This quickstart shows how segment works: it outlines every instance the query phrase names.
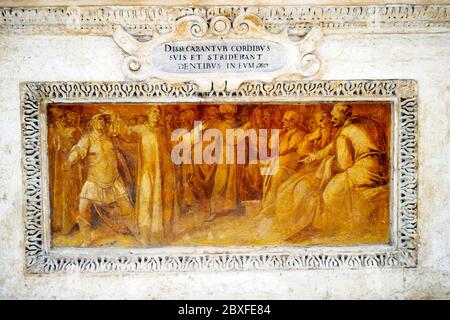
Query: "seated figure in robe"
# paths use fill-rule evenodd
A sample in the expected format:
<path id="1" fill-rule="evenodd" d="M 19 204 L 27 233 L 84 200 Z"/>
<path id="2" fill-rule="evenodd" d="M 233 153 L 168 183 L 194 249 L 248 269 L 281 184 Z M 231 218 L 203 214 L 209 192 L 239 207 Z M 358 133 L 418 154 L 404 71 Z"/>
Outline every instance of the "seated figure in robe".
<path id="1" fill-rule="evenodd" d="M 371 231 L 372 222 L 388 221 L 388 198 L 389 164 L 387 151 L 387 142 L 385 134 L 379 123 L 371 118 L 362 116 L 352 116 L 352 106 L 338 102 L 331 112 L 333 125 L 338 129 L 331 151 L 331 155 L 323 160 L 324 173 L 322 179 L 324 183 L 324 187 L 322 195 L 323 207 L 320 213 L 314 219 L 313 226 L 326 232 L 340 236 L 363 236 Z"/>
<path id="2" fill-rule="evenodd" d="M 276 200 L 276 218 L 275 222 L 283 239 L 287 239 L 310 225 L 314 217 L 315 212 L 320 208 L 320 202 L 321 192 L 320 187 L 321 179 L 316 172 L 321 162 L 321 158 L 311 162 L 309 158 L 306 164 L 303 159 L 299 160 L 302 165 L 297 172 L 284 182 L 279 188 Z M 303 156 L 321 150 L 331 142 L 333 137 L 333 129 L 329 112 L 321 111 L 316 114 L 314 118 L 317 129 L 306 135 L 298 149 L 298 153 Z"/>
<path id="3" fill-rule="evenodd" d="M 299 155 L 297 151 L 299 145 L 305 136 L 305 132 L 299 128 L 299 114 L 293 111 L 288 111 L 284 113 L 282 121 L 282 129 L 279 138 L 278 157 L 273 158 L 269 163 L 268 167 L 264 168 L 263 189 L 262 208 L 259 214 L 266 213 L 271 213 L 274 211 L 277 192 L 280 185 L 290 177 L 294 173 L 298 166 Z M 274 140 L 272 136 L 269 144 L 272 149 Z"/>

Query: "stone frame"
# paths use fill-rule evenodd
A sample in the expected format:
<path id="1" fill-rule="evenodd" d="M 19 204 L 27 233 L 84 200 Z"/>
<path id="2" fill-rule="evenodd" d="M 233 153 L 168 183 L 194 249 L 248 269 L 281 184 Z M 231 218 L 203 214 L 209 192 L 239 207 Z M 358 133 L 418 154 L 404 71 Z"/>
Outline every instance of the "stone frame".
<path id="1" fill-rule="evenodd" d="M 30 274 L 83 272 L 94 273 L 177 271 L 274 270 L 326 269 L 345 268 L 409 268 L 417 266 L 417 110 L 418 106 L 417 83 L 413 80 L 302 80 L 298 81 L 279 81 L 267 83 L 258 81 L 246 82 L 234 90 L 216 89 L 201 92 L 195 82 L 170 83 L 162 81 L 140 82 L 26 82 L 21 84 L 22 160 L 24 192 L 23 205 L 25 228 L 24 242 L 25 254 L 25 272 Z M 46 123 L 46 111 L 48 103 L 170 102 L 237 102 L 245 102 L 365 101 L 388 101 L 392 102 L 391 167 L 391 244 L 385 245 L 322 246 L 206 247 L 117 248 L 50 248 L 48 171 L 46 151 L 47 128 Z"/>

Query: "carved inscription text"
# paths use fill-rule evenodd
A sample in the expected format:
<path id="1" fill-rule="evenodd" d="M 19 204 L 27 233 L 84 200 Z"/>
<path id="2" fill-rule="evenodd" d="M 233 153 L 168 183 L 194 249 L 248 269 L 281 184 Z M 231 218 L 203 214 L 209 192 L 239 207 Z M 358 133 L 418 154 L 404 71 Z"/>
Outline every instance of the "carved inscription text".
<path id="1" fill-rule="evenodd" d="M 282 68 L 286 62 L 285 52 L 282 45 L 275 42 L 259 39 L 240 39 L 238 40 L 196 41 L 180 41 L 163 43 L 154 49 L 152 53 L 152 60 L 154 67 L 164 72 L 174 73 L 185 72 L 183 73 L 228 72 L 269 72 L 278 70 Z"/>

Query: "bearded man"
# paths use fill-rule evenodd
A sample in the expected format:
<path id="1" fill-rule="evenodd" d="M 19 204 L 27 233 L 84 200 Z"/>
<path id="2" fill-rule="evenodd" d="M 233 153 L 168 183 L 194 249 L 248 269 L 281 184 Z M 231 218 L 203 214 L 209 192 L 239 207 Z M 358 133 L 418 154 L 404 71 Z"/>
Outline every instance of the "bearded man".
<path id="1" fill-rule="evenodd" d="M 319 171 L 324 188 L 322 193 L 323 209 L 315 218 L 313 223 L 314 227 L 333 233 L 344 235 L 365 235 L 370 227 L 370 219 L 381 210 L 381 214 L 386 215 L 388 210 L 387 201 L 387 184 L 389 180 L 389 173 L 386 136 L 379 123 L 370 118 L 361 116 L 352 116 L 352 107 L 344 103 L 336 103 L 331 112 L 333 125 L 338 129 L 334 142 L 316 153 L 309 156 L 305 161 L 309 162 L 323 158 Z"/>

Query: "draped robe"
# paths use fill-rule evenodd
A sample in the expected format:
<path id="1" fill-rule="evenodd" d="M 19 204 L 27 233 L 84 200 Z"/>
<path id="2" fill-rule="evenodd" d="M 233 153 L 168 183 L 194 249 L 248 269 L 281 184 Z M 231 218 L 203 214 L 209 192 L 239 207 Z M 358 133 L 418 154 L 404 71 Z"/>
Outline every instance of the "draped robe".
<path id="1" fill-rule="evenodd" d="M 81 132 L 76 127 L 67 127 L 60 130 L 53 129 L 49 135 L 54 144 L 52 147 L 53 155 L 51 164 L 53 164 L 52 203 L 53 207 L 52 214 L 52 231 L 59 231 L 65 235 L 69 234 L 76 223 L 76 219 L 78 214 L 78 195 L 81 189 L 81 166 L 78 164 L 67 170 L 62 169 L 69 156 L 71 148 L 75 145 L 81 136 Z"/>
<path id="2" fill-rule="evenodd" d="M 389 172 L 386 135 L 377 122 L 367 117 L 352 117 L 346 121 L 336 139 L 334 146 L 334 155 L 331 169 L 334 173 L 324 189 L 322 194 L 323 206 L 322 214 L 315 218 L 314 225 L 319 228 L 340 234 L 365 235 L 371 226 L 371 219 L 380 220 L 386 220 L 388 215 L 388 190 Z"/>
<path id="3" fill-rule="evenodd" d="M 353 232 L 357 229 L 362 230 L 368 227 L 369 216 L 377 210 L 377 206 L 383 207 L 384 201 L 377 201 L 386 199 L 388 172 L 386 156 L 386 139 L 380 126 L 373 120 L 363 117 L 352 117 L 339 129 L 334 138 L 327 146 L 314 153 L 317 161 L 305 166 L 282 185 L 276 201 L 276 219 L 279 230 L 285 239 L 311 225 L 318 229 L 328 232 L 340 231 L 340 233 Z M 382 213 L 387 210 L 381 208 Z"/>
<path id="4" fill-rule="evenodd" d="M 277 158 L 271 159 L 268 170 L 263 178 L 263 191 L 262 208 L 260 213 L 272 213 L 275 208 L 275 203 L 279 186 L 293 174 L 298 166 L 299 155 L 297 151 L 298 146 L 305 135 L 305 132 L 297 128 L 294 128 L 280 134 L 279 141 L 279 155 Z"/>
<path id="5" fill-rule="evenodd" d="M 280 186 L 277 194 L 275 210 L 276 216 L 275 223 L 282 238 L 287 239 L 299 231 L 311 224 L 315 214 L 320 208 L 321 189 L 323 170 L 324 166 L 321 166 L 322 159 L 332 151 L 333 144 L 329 144 L 332 140 L 332 129 L 319 128 L 306 136 L 299 146 L 298 153 L 302 156 L 308 153 L 315 153 L 319 159 L 311 163 L 302 165 L 297 172 L 288 179 Z"/>
<path id="6" fill-rule="evenodd" d="M 155 244 L 160 244 L 169 240 L 173 236 L 174 229 L 179 213 L 179 207 L 177 201 L 175 174 L 175 169 L 170 157 L 170 151 L 167 147 L 171 145 L 167 140 L 167 136 L 162 130 L 150 126 L 146 124 L 131 126 L 127 126 L 123 121 L 117 120 L 114 125 L 116 134 L 128 136 L 137 135 L 139 140 L 138 157 L 138 167 L 136 193 L 136 211 L 141 242 Z"/>
<path id="7" fill-rule="evenodd" d="M 225 213 L 239 209 L 240 204 L 239 189 L 239 182 L 243 174 L 242 165 L 234 163 L 235 164 L 226 164 L 226 148 L 234 148 L 235 161 L 237 155 L 235 143 L 233 142 L 227 145 L 226 141 L 226 130 L 235 128 L 235 127 L 224 121 L 217 126 L 217 130 L 220 130 L 224 144 L 224 149 L 222 154 L 223 158 L 223 163 L 217 163 L 214 178 L 214 185 L 212 189 L 210 203 L 210 211 L 216 213 Z"/>

